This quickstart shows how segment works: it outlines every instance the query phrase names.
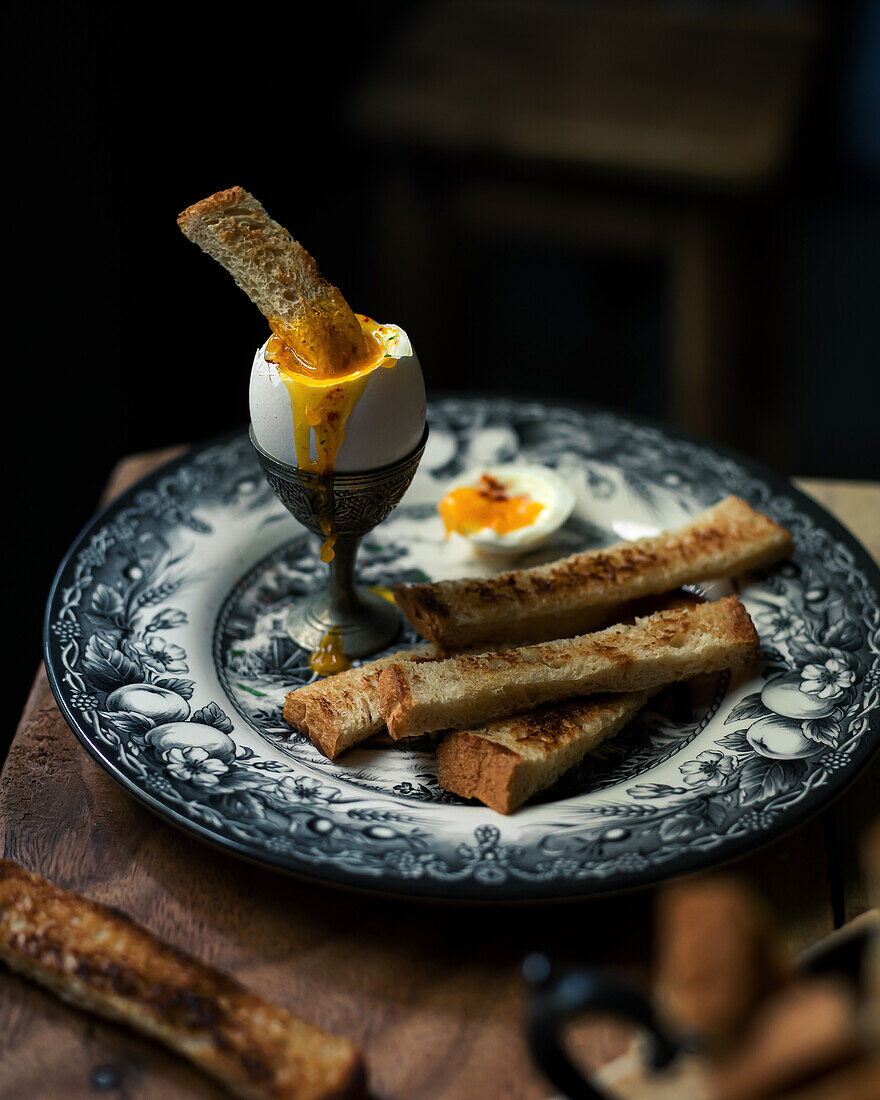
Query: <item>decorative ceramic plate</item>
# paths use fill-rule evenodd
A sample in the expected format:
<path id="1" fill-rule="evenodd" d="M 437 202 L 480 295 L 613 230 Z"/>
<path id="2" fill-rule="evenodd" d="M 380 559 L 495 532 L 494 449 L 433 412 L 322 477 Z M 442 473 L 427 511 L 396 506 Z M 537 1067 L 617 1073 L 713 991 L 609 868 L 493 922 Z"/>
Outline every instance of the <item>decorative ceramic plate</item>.
<path id="1" fill-rule="evenodd" d="M 507 818 L 441 790 L 430 740 L 371 743 L 331 762 L 285 724 L 280 714 L 285 692 L 314 678 L 285 629 L 289 606 L 324 580 L 317 542 L 286 513 L 269 490 L 244 432 L 200 447 L 139 482 L 92 521 L 59 569 L 47 609 L 45 652 L 50 681 L 64 715 L 88 751 L 130 792 L 174 824 L 235 853 L 312 879 L 400 895 L 493 901 L 568 897 L 630 888 L 721 862 L 767 841 L 817 812 L 859 772 L 880 743 L 880 576 L 866 553 L 838 523 L 781 479 L 691 439 L 609 414 L 510 401 L 446 399 L 429 408 L 431 436 L 417 477 L 395 513 L 365 540 L 359 560 L 361 582 L 376 585 L 490 572 L 493 567 L 445 540 L 436 506 L 447 482 L 464 468 L 522 458 L 556 468 L 577 491 L 576 512 L 556 537 L 526 564 L 676 526 L 728 494 L 736 493 L 792 530 L 798 548 L 793 561 L 735 585 L 762 635 L 763 664 L 754 675 L 718 675 L 668 689 L 637 719 L 535 802 Z M 394 649 L 418 643 L 408 627 Z"/>

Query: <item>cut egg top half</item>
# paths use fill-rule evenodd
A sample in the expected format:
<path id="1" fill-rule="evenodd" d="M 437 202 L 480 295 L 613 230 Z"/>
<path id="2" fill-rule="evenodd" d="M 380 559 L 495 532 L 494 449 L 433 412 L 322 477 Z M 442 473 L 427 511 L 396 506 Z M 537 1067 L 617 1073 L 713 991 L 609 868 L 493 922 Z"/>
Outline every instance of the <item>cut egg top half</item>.
<path id="1" fill-rule="evenodd" d="M 273 336 L 256 352 L 250 377 L 249 400 L 251 421 L 257 443 L 277 461 L 319 474 L 359 472 L 390 464 L 408 456 L 420 443 L 425 423 L 425 388 L 420 366 L 406 333 L 396 325 L 381 325 L 359 314 L 360 325 L 376 357 L 342 377 L 320 378 L 299 367 L 295 357 Z"/>

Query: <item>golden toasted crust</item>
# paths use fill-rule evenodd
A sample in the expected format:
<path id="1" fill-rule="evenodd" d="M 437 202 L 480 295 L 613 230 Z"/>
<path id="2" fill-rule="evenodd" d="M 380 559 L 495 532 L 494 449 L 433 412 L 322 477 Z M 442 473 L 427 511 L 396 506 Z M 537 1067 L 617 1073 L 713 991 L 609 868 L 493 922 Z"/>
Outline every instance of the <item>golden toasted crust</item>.
<path id="1" fill-rule="evenodd" d="M 392 665 L 379 677 L 380 699 L 380 709 L 386 721 L 387 726 L 390 720 L 392 728 L 398 725 L 398 718 L 403 716 L 412 708 L 412 685 L 404 669 L 399 665 Z"/>
<path id="2" fill-rule="evenodd" d="M 182 211 L 177 220 L 182 232 L 228 270 L 239 285 L 269 321 L 274 332 L 306 363 L 330 375 L 349 369 L 370 355 L 360 324 L 339 290 L 322 277 L 313 258 L 289 232 L 270 218 L 259 202 L 242 188 L 236 187 L 216 193 Z"/>
<path id="3" fill-rule="evenodd" d="M 364 1095 L 364 1066 L 358 1050 L 348 1041 L 309 1024 L 247 990 L 231 978 L 161 941 L 123 914 L 62 889 L 9 861 L 0 860 L 0 956 L 11 968 L 51 989 L 61 998 L 113 1020 L 123 1022 L 168 1045 L 224 1084 L 234 1095 L 261 1100 L 353 1100 Z"/>
<path id="4" fill-rule="evenodd" d="M 385 724 L 379 709 L 378 681 L 381 670 L 393 663 L 426 660 L 439 660 L 440 656 L 433 646 L 423 646 L 413 650 L 402 651 L 304 686 L 287 694 L 283 711 L 284 719 L 295 729 L 303 733 L 330 759 L 335 759 L 343 752 L 384 730 Z"/>
<path id="5" fill-rule="evenodd" d="M 480 737 L 471 731 L 457 731 L 447 735 L 437 748 L 439 786 L 462 797 L 477 799 L 497 812 L 507 814 L 513 812 L 524 800 L 516 796 L 515 788 L 516 774 L 522 759 L 513 750 Z"/>
<path id="6" fill-rule="evenodd" d="M 258 205 L 253 197 L 241 187 L 237 186 L 219 191 L 193 204 L 181 212 L 177 218 L 178 225 L 187 237 L 196 231 L 195 227 L 201 223 L 210 223 L 225 216 L 229 216 L 237 212 L 256 211 Z"/>
<path id="7" fill-rule="evenodd" d="M 530 712 L 491 723 L 479 729 L 453 732 L 447 735 L 438 747 L 439 785 L 463 797 L 478 799 L 497 812 L 509 815 L 535 794 L 547 788 L 601 742 L 617 733 L 646 704 L 649 692 L 612 696 L 601 696 L 558 704 L 543 705 Z"/>
<path id="8" fill-rule="evenodd" d="M 461 655 L 425 665 L 390 665 L 379 674 L 380 709 L 392 738 L 398 738 L 442 729 L 469 728 L 543 703 L 603 692 L 645 691 L 702 673 L 743 666 L 759 659 L 759 639 L 747 611 L 735 596 L 715 602 L 657 612 L 630 625 L 619 625 L 590 635 L 475 655 Z"/>
<path id="9" fill-rule="evenodd" d="M 709 579 L 730 576 L 775 563 L 790 554 L 793 540 L 786 530 L 736 497 L 728 497 L 680 530 L 575 555 L 547 565 L 502 573 L 488 578 L 397 586 L 393 594 L 404 615 L 423 636 L 446 650 L 493 641 L 497 644 L 524 644 L 596 630 L 619 617 L 621 603 Z"/>

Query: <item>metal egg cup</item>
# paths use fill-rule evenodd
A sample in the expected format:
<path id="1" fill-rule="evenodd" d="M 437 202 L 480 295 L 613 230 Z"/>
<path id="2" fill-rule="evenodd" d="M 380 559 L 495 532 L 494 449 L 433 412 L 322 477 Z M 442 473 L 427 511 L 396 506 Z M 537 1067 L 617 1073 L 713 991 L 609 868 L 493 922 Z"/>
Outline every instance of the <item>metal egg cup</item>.
<path id="1" fill-rule="evenodd" d="M 404 458 L 392 464 L 357 473 L 335 473 L 323 477 L 276 460 L 258 444 L 251 425 L 250 438 L 267 481 L 287 510 L 310 531 L 324 539 L 327 521 L 331 519 L 336 536 L 327 589 L 303 601 L 290 612 L 289 631 L 295 642 L 306 650 L 314 651 L 330 631 L 338 632 L 344 654 L 352 659 L 372 655 L 389 645 L 399 632 L 403 621 L 396 607 L 380 596 L 358 588 L 355 582 L 355 563 L 360 540 L 392 513 L 412 481 L 428 440 L 427 425 L 418 446 Z"/>

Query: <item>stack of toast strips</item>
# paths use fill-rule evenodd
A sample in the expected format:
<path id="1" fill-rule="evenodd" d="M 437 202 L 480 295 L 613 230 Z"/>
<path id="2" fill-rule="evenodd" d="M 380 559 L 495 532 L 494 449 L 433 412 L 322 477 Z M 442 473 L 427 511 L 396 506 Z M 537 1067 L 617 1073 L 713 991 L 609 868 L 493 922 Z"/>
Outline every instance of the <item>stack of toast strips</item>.
<path id="1" fill-rule="evenodd" d="M 397 586 L 394 596 L 403 613 L 429 644 L 400 652 L 300 688 L 287 695 L 283 716 L 331 759 L 385 730 L 394 740 L 443 731 L 437 747 L 440 786 L 467 798 L 477 799 L 500 813 L 511 813 L 554 782 L 600 742 L 616 734 L 662 686 L 702 674 L 745 666 L 758 660 L 759 642 L 753 623 L 737 596 L 706 603 L 682 592 L 682 587 L 767 567 L 791 555 L 791 534 L 737 497 L 728 497 L 678 530 L 573 555 L 553 563 L 501 573 L 491 577 Z"/>

